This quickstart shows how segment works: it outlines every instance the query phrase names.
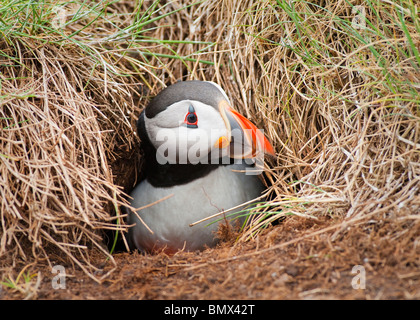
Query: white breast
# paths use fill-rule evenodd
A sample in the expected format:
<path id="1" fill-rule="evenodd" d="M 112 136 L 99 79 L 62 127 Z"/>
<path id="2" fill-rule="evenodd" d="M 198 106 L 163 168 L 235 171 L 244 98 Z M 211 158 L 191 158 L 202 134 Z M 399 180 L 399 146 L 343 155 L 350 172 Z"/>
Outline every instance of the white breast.
<path id="1" fill-rule="evenodd" d="M 214 233 L 218 227 L 217 223 L 208 225 L 213 219 L 191 227 L 189 224 L 219 212 L 230 208 L 260 196 L 263 190 L 263 186 L 258 177 L 254 175 L 246 175 L 242 172 L 231 171 L 245 168 L 237 165 L 230 166 L 221 166 L 211 172 L 206 176 L 186 184 L 167 188 L 155 188 L 146 180 L 140 183 L 131 194 L 132 200 L 131 205 L 135 208 L 139 208 L 169 196 L 174 195 L 154 205 L 136 212 L 154 233 L 152 235 L 140 221 L 134 213 L 129 214 L 129 224 L 137 223 L 130 230 L 129 236 L 134 245 L 141 250 L 149 251 L 166 247 L 170 251 L 175 251 L 179 249 L 192 250 L 202 249 L 206 245 L 211 246 L 215 244 Z"/>

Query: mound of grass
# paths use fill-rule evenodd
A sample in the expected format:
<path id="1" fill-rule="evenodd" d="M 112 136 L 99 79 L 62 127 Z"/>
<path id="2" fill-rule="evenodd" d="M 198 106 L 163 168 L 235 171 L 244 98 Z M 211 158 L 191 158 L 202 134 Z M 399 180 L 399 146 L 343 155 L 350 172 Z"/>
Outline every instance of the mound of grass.
<path id="1" fill-rule="evenodd" d="M 420 64 L 418 58 L 420 43 L 420 29 L 417 6 L 413 2 L 371 1 L 358 5 L 351 2 L 329 3 L 322 1 L 279 1 L 241 1 L 234 10 L 229 1 L 216 19 L 228 18 L 227 29 L 221 50 L 225 51 L 225 63 L 231 67 L 219 71 L 229 72 L 236 90 L 230 90 L 244 113 L 259 120 L 276 147 L 278 154 L 277 163 L 271 163 L 270 188 L 277 198 L 267 210 L 269 219 L 273 219 L 273 205 L 280 215 L 292 213 L 315 217 L 322 215 L 339 215 L 351 220 L 373 215 L 419 213 L 419 198 L 420 86 Z M 261 216 L 257 215 L 249 235 L 262 226 Z"/>
<path id="2" fill-rule="evenodd" d="M 138 141 L 135 135 L 136 119 L 151 90 L 159 90 L 164 82 L 158 77 L 158 73 L 167 66 L 158 60 L 163 56 L 169 59 L 196 62 L 194 58 L 179 56 L 171 47 L 196 42 L 166 40 L 151 37 L 151 32 L 160 32 L 156 23 L 193 5 L 188 5 L 177 8 L 155 1 L 144 6 L 140 3 L 119 3 L 115 1 L 86 2 L 82 1 L 50 1 L 40 2 L 14 0 L 1 2 L 0 11 L 0 156 L 1 205 L 0 256 L 18 257 L 26 262 L 41 258 L 51 258 L 58 248 L 62 259 L 68 259 L 92 276 L 97 267 L 89 263 L 88 250 L 95 247 L 112 260 L 112 256 L 103 247 L 102 229 L 125 230 L 119 207 L 126 203 L 123 191 L 133 186 L 139 166 Z M 159 52 L 162 48 L 170 50 L 173 54 Z M 202 42 L 203 50 L 212 44 Z"/>

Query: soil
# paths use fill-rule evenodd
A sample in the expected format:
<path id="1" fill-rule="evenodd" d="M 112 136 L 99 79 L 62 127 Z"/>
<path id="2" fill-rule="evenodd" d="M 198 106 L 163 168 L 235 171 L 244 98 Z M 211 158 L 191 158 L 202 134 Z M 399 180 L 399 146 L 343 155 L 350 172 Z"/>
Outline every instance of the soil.
<path id="1" fill-rule="evenodd" d="M 244 299 L 252 300 L 265 299 L 420 299 L 419 249 L 413 241 L 411 246 L 393 242 L 383 235 L 383 231 L 392 227 L 392 221 L 372 221 L 359 226 L 346 227 L 341 220 L 328 217 L 321 218 L 317 221 L 293 216 L 268 229 L 251 241 L 235 243 L 235 235 L 226 238 L 215 248 L 210 248 L 200 252 L 179 252 L 171 256 L 161 253 L 152 255 L 148 254 L 122 252 L 114 255 L 116 264 L 104 261 L 103 255 L 93 251 L 90 258 L 93 264 L 102 267 L 97 277 L 112 272 L 100 283 L 93 280 L 84 272 L 70 265 L 64 266 L 68 272 L 65 282 L 65 288 L 53 289 L 52 284 L 57 273 L 51 273 L 51 266 L 38 264 L 35 270 L 42 275 L 42 280 L 32 298 L 41 299 Z M 1 299 L 20 299 L 26 297 L 21 293 L 4 287 L 0 294 Z"/>

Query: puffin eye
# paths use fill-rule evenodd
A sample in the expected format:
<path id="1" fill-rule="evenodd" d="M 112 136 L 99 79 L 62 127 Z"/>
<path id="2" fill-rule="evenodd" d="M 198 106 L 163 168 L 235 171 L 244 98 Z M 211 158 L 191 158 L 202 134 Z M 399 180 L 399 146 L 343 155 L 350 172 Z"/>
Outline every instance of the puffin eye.
<path id="1" fill-rule="evenodd" d="M 198 128 L 197 121 L 198 123 L 198 119 L 193 106 L 191 105 L 190 105 L 186 116 L 184 122 L 188 128 Z"/>
<path id="2" fill-rule="evenodd" d="M 195 113 L 189 113 L 187 116 L 187 123 L 189 124 L 193 124 L 197 122 L 197 117 Z"/>

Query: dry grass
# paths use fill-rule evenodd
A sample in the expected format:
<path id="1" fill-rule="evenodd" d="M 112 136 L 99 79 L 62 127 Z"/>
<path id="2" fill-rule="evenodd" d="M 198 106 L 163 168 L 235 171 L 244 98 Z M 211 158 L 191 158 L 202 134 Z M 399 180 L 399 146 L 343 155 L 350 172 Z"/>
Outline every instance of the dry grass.
<path id="1" fill-rule="evenodd" d="M 129 84 L 117 85 L 120 80 L 115 76 L 105 87 L 102 68 L 92 69 L 93 62 L 76 50 L 69 56 L 69 51 L 46 45 L 30 47 L 24 40 L 17 40 L 14 48 L 2 47 L 4 53 L 12 55 L 15 48 L 20 60 L 2 68 L 2 88 L 1 131 L 1 192 L 3 201 L 1 206 L 2 228 L 0 253 L 9 255 L 11 247 L 21 259 L 31 260 L 41 254 L 48 257 L 51 243 L 63 251 L 83 268 L 83 251 L 92 244 L 100 248 L 101 238 L 96 230 L 116 227 L 110 204 L 117 207 L 122 204 L 121 190 L 115 185 L 109 162 L 119 153 L 127 152 L 132 142 L 129 120 L 125 116 L 133 107 L 128 95 Z M 74 252 L 79 252 L 78 258 L 74 258 Z M 33 244 L 28 246 L 27 239 Z"/>
<path id="2" fill-rule="evenodd" d="M 134 132 L 136 117 L 152 96 L 164 86 L 180 79 L 203 79 L 216 81 L 226 90 L 236 108 L 263 128 L 278 152 L 277 160 L 268 160 L 266 178 L 273 200 L 252 217 L 251 228 L 242 234 L 242 240 L 250 239 L 268 223 L 261 218 L 274 220 L 281 216 L 293 214 L 315 219 L 325 215 L 339 220 L 340 226 L 331 237 L 332 241 L 349 232 L 348 227 L 387 220 L 391 222 L 383 236 L 407 245 L 419 265 L 420 203 L 419 189 L 420 185 L 420 30 L 417 5 L 405 0 L 401 6 L 390 1 L 375 1 L 365 7 L 366 29 L 353 24 L 359 13 L 352 8 L 358 1 L 314 2 L 260 1 L 251 0 L 235 1 L 203 1 L 190 6 L 190 1 L 159 3 L 146 1 L 139 7 L 136 2 L 122 1 L 105 6 L 109 1 L 102 2 L 84 18 L 74 19 L 81 7 L 68 3 L 49 14 L 61 13 L 63 23 L 56 31 L 48 33 L 45 29 L 26 37 L 11 33 L 0 41 L 0 155 L 1 205 L 0 256 L 4 257 L 2 266 L 15 266 L 20 259 L 28 263 L 39 258 L 70 260 L 94 278 L 97 267 L 89 263 L 88 248 L 95 247 L 108 256 L 101 239 L 101 230 L 123 228 L 115 225 L 115 208 L 124 203 L 123 191 L 131 188 L 139 173 L 138 144 Z M 160 20 L 157 14 L 145 15 L 147 8 L 159 9 Z"/>

